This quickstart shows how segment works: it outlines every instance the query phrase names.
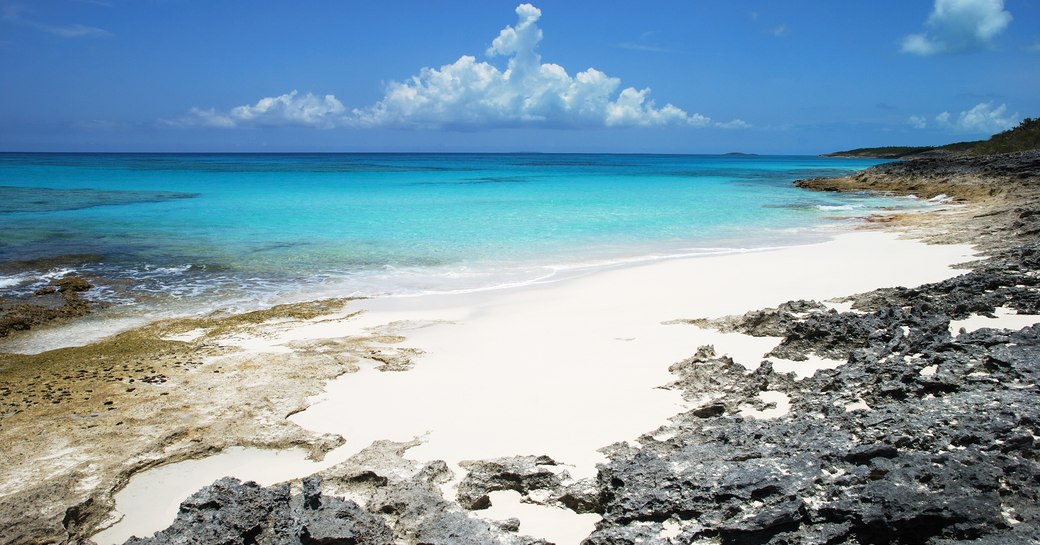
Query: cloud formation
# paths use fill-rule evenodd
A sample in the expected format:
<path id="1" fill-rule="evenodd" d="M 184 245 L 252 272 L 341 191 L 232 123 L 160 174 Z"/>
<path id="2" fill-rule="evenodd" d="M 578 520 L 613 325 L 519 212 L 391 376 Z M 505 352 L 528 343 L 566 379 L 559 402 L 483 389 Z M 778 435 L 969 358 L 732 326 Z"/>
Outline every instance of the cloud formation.
<path id="1" fill-rule="evenodd" d="M 560 65 L 542 62 L 537 47 L 543 35 L 537 23 L 543 13 L 529 3 L 516 7 L 517 24 L 503 28 L 486 51 L 486 56 L 506 58 L 505 70 L 470 55 L 463 55 L 454 63 L 435 68 L 425 68 L 407 80 L 389 83 L 382 99 L 369 107 L 347 110 L 334 96 L 290 93 L 276 97 L 263 98 L 254 105 L 239 106 L 226 112 L 194 108 L 191 115 L 173 124 L 221 127 L 295 125 L 327 128 L 340 126 L 371 127 L 480 129 L 522 126 L 535 126 L 564 128 L 685 126 L 691 127 L 746 128 L 750 125 L 740 119 L 721 123 L 697 113 L 690 113 L 669 103 L 659 107 L 650 97 L 650 88 L 621 87 L 621 81 L 591 67 L 572 76 Z"/>
<path id="2" fill-rule="evenodd" d="M 310 93 L 301 96 L 295 91 L 275 97 L 268 97 L 261 99 L 255 104 L 236 107 L 227 112 L 219 112 L 212 108 L 204 110 L 194 107 L 187 119 L 167 123 L 174 125 L 199 125 L 223 128 L 251 125 L 256 126 L 279 126 L 298 125 L 322 128 L 333 128 L 344 120 L 343 115 L 347 108 L 331 94 L 319 97 Z"/>
<path id="3" fill-rule="evenodd" d="M 0 14 L 0 18 L 7 22 L 20 25 L 42 31 L 58 37 L 67 39 L 86 38 L 103 38 L 112 36 L 112 33 L 102 28 L 80 24 L 53 25 L 26 18 L 22 15 L 24 8 L 17 6 L 4 6 Z"/>
<path id="4" fill-rule="evenodd" d="M 985 50 L 991 47 L 993 39 L 1009 25 L 1013 16 L 1004 9 L 1003 0 L 935 0 L 934 7 L 925 24 L 928 29 L 926 33 L 910 34 L 902 40 L 902 52 L 924 56 L 951 53 L 967 53 Z"/>
<path id="5" fill-rule="evenodd" d="M 962 111 L 956 117 L 946 110 L 934 117 L 934 127 L 960 133 L 991 135 L 1012 128 L 1021 120 L 1018 113 L 1007 114 L 1007 108 L 1005 104 L 995 107 L 989 102 L 978 104 L 969 110 Z M 924 129 L 929 127 L 929 122 L 925 116 L 911 116 L 907 122 L 915 128 Z"/>

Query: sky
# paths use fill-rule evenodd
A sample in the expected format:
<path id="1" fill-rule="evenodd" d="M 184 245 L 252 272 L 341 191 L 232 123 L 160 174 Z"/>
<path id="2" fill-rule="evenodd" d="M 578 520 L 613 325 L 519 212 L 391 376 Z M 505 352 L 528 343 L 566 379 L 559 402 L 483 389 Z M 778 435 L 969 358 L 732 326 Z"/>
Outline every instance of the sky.
<path id="1" fill-rule="evenodd" d="M 933 145 L 984 138 L 1040 114 L 1040 3 L 1035 0 L 875 0 L 867 3 L 824 0 L 609 0 L 465 1 L 457 0 L 363 1 L 211 0 L 0 0 L 0 151 L 345 152 L 546 152 L 810 154 L 879 145 Z"/>

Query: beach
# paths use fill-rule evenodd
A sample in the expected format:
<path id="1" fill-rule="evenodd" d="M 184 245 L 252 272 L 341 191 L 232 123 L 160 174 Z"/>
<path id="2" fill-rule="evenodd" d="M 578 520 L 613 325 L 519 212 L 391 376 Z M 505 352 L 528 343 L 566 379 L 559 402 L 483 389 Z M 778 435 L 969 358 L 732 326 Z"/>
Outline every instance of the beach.
<path id="1" fill-rule="evenodd" d="M 624 514 L 667 504 L 672 498 L 622 503 L 669 480 L 622 490 L 610 478 L 633 483 L 623 468 L 656 471 L 657 463 L 713 442 L 710 429 L 742 428 L 770 438 L 771 426 L 800 426 L 807 420 L 854 419 L 897 409 L 850 385 L 821 409 L 813 393 L 823 381 L 860 369 L 846 338 L 827 345 L 797 344 L 796 327 L 814 319 L 844 326 L 882 311 L 851 295 L 951 282 L 984 256 L 964 238 L 929 245 L 907 234 L 935 234 L 915 218 L 900 222 L 862 222 L 821 242 L 610 267 L 560 280 L 492 290 L 291 304 L 251 313 L 165 320 L 131 330 L 97 344 L 32 355 L 10 355 L 5 370 L 9 404 L 0 439 L 17 446 L 6 465 L 0 508 L 4 542 L 27 543 L 94 538 L 97 543 L 120 543 L 134 533 L 142 538 L 173 523 L 179 501 L 227 473 L 268 486 L 291 479 L 285 497 L 307 496 L 298 479 L 319 475 L 325 496 L 357 502 L 404 542 L 452 542 L 450 536 L 483 534 L 487 542 L 534 543 L 524 535 L 560 544 L 609 542 L 622 532 L 661 540 L 729 530 L 704 530 L 710 516 L 687 518 L 678 507 L 636 516 Z M 979 327 L 1030 326 L 1032 314 L 1009 297 L 994 309 L 966 306 L 945 319 L 943 330 L 956 337 Z M 872 325 L 897 339 L 913 339 L 919 323 L 888 312 L 903 325 Z M 906 354 L 908 368 L 948 372 L 916 346 Z M 964 223 L 965 208 L 949 207 L 922 214 L 937 222 Z M 792 531 L 786 517 L 816 500 L 803 498 L 804 505 L 761 527 Z M 740 492 L 733 501 L 773 506 L 772 492 L 744 498 Z M 694 460 L 660 462 L 685 476 Z M 775 454 L 725 458 L 738 466 L 750 459 L 771 460 Z M 36 402 L 56 390 L 68 403 Z M 869 442 L 864 439 L 835 447 L 849 452 Z M 718 372 L 697 378 L 696 365 Z M 745 312 L 773 309 L 750 319 Z M 108 375 L 93 371 L 103 361 Z M 777 346 L 796 347 L 777 355 Z"/>

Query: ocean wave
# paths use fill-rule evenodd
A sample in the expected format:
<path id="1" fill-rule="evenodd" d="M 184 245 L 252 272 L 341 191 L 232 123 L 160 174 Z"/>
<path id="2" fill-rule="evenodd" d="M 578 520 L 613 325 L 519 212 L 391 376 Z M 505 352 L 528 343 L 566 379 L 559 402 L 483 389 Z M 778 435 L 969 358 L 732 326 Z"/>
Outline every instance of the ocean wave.
<path id="1" fill-rule="evenodd" d="M 23 273 L 19 274 L 4 276 L 0 276 L 0 289 L 4 289 L 17 286 L 31 280 L 34 277 L 28 274 Z"/>
<path id="2" fill-rule="evenodd" d="M 864 208 L 864 205 L 854 204 L 846 204 L 844 205 L 817 205 L 816 208 L 821 211 L 848 211 L 860 209 Z"/>

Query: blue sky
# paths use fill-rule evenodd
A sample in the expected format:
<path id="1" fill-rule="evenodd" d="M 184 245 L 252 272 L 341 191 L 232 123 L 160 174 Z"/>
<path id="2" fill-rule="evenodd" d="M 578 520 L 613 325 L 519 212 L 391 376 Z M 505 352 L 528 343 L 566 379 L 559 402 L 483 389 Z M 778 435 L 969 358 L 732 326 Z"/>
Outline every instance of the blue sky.
<path id="1" fill-rule="evenodd" d="M 1040 3 L 1033 0 L 955 0 L 844 2 L 813 0 L 557 1 L 424 1 L 0 0 L 0 151 L 486 151 L 718 153 L 731 151 L 810 154 L 862 146 L 939 144 L 981 138 L 1040 113 Z"/>

